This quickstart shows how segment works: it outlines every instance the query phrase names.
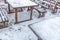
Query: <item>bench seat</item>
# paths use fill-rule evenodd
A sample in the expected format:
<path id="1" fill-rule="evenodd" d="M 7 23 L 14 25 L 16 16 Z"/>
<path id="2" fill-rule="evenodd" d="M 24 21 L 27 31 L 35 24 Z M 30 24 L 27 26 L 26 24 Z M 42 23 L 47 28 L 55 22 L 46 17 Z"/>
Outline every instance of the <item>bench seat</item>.
<path id="1" fill-rule="evenodd" d="M 45 16 L 46 10 L 43 8 L 39 8 L 41 9 L 34 8 L 39 14 L 38 18 L 43 17 Z"/>

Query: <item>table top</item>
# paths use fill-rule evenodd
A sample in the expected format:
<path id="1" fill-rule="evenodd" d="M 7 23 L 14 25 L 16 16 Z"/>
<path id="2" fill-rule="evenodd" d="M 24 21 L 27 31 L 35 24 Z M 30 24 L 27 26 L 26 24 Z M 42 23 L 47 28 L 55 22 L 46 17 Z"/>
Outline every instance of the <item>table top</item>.
<path id="1" fill-rule="evenodd" d="M 26 7 L 30 6 L 34 6 L 39 5 L 29 0 L 7 0 L 8 3 L 14 8 Z"/>

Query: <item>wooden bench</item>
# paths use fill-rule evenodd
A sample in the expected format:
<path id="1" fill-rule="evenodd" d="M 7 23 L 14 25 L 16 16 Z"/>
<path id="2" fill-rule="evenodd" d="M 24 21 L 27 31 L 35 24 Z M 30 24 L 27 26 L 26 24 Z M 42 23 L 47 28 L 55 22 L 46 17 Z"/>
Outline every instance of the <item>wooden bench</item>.
<path id="1" fill-rule="evenodd" d="M 39 14 L 38 18 L 43 17 L 45 16 L 45 12 L 48 12 L 45 10 L 49 8 L 49 5 L 50 3 L 47 4 L 47 2 L 39 0 L 38 1 L 34 0 L 36 1 L 33 1 L 39 5 L 34 8 Z M 42 3 L 46 2 L 45 3 L 45 4 Z M 43 7 L 42 8 L 42 6 L 43 6 Z M 29 8 L 28 9 L 29 11 Z"/>
<path id="2" fill-rule="evenodd" d="M 49 3 L 49 7 L 47 7 L 53 11 L 51 12 L 52 14 L 56 13 L 58 8 L 57 7 L 58 4 L 55 4 L 58 2 L 54 0 L 49 0 L 51 1 L 42 1 L 47 4 Z"/>
<path id="3" fill-rule="evenodd" d="M 55 6 L 52 11 L 53 15 L 55 12 L 56 14 L 60 6 L 60 4 L 57 2 L 55 5 Z"/>
<path id="4" fill-rule="evenodd" d="M 1 29 L 3 26 L 3 28 L 6 27 L 6 22 L 8 22 L 8 20 L 7 13 L 5 9 L 0 8 L 0 23 L 4 24 L 2 26 L 1 28 L 1 24 L 0 27 Z"/>
<path id="5" fill-rule="evenodd" d="M 42 6 L 46 9 L 48 9 L 50 7 L 50 3 L 46 1 L 42 1 L 42 5 L 40 6 Z"/>
<path id="6" fill-rule="evenodd" d="M 43 8 L 40 9 L 34 8 L 39 14 L 38 18 L 43 17 L 45 16 L 46 10 Z"/>
<path id="7" fill-rule="evenodd" d="M 56 2 L 58 3 L 56 5 L 59 10 L 60 8 L 60 2 Z"/>

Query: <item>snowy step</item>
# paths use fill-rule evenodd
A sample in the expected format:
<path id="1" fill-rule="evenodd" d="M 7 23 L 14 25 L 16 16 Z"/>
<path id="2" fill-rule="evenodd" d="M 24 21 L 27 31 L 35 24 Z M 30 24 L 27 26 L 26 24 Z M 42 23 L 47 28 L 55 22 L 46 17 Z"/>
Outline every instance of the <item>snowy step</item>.
<path id="1" fill-rule="evenodd" d="M 44 40 L 60 40 L 59 36 L 60 38 L 60 33 L 59 35 L 60 31 L 60 17 L 56 17 L 54 18 L 50 18 L 52 19 L 45 20 L 41 22 L 35 23 L 28 26 L 32 29 L 33 29 L 33 30 L 38 36 L 39 37 L 40 37 Z"/>

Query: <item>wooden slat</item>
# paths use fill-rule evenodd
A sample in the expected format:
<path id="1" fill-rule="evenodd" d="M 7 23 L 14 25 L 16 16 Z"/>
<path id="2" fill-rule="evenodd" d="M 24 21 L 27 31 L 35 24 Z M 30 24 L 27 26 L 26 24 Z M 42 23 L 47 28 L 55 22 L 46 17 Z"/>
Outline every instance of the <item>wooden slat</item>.
<path id="1" fill-rule="evenodd" d="M 1 10 L 0 12 L 0 22 L 4 21 L 3 20 L 1 17 Z"/>
<path id="2" fill-rule="evenodd" d="M 6 22 L 8 19 L 7 15 L 8 16 L 7 12 L 3 9 L 4 12 L 3 13 L 5 17 Z"/>
<path id="3" fill-rule="evenodd" d="M 1 11 L 1 17 L 3 20 L 1 21 L 5 21 L 4 16 L 2 10 Z"/>

